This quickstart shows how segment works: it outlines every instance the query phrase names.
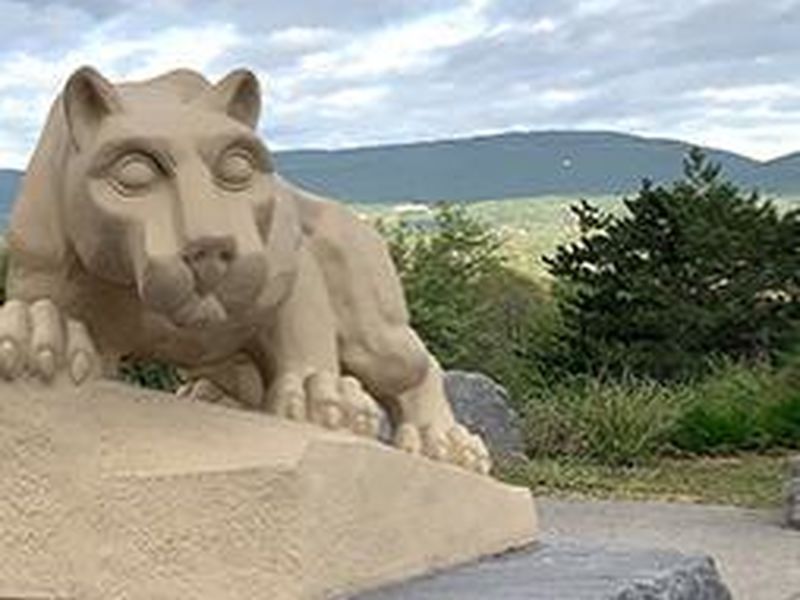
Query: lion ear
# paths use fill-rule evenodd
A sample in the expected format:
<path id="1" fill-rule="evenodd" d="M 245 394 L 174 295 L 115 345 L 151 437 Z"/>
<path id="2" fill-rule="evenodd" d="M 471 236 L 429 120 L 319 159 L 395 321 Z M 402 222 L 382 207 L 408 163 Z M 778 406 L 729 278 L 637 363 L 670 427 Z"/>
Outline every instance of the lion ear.
<path id="1" fill-rule="evenodd" d="M 259 119 L 261 108 L 261 98 L 259 82 L 255 75 L 251 71 L 244 69 L 238 69 L 230 73 L 216 84 L 201 97 L 200 101 L 209 108 L 222 112 L 252 129 L 256 127 Z"/>
<path id="2" fill-rule="evenodd" d="M 65 87 L 63 97 L 66 119 L 72 141 L 79 150 L 85 147 L 94 136 L 101 122 L 111 114 L 121 111 L 119 98 L 113 85 L 109 82 L 97 71 L 91 67 L 81 67 L 69 79 Z"/>

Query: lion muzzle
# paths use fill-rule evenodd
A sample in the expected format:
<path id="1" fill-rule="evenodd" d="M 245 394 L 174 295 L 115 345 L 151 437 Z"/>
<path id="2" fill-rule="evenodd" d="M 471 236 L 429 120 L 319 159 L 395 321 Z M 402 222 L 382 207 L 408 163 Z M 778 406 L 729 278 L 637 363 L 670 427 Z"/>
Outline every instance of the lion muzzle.
<path id="1" fill-rule="evenodd" d="M 179 256 L 150 258 L 138 281 L 139 294 L 144 304 L 150 309 L 165 316 L 178 327 L 198 327 L 221 323 L 229 319 L 245 315 L 255 306 L 266 282 L 267 268 L 265 256 L 256 252 L 240 257 L 231 243 L 217 240 L 213 244 L 206 241 L 201 244 L 190 244 Z"/>

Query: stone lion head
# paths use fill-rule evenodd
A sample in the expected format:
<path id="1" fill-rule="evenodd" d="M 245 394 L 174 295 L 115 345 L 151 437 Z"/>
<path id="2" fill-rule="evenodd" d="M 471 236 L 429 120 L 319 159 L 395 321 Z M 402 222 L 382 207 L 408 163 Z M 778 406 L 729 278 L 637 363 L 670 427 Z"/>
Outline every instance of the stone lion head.
<path id="1" fill-rule="evenodd" d="M 276 285 L 276 275 L 292 263 L 299 229 L 288 202 L 283 202 L 270 153 L 255 132 L 262 103 L 257 79 L 250 71 L 236 70 L 214 85 L 192 71 L 178 71 L 144 82 L 112 84 L 93 68 L 85 67 L 72 74 L 53 110 L 30 166 L 12 220 L 12 235 L 25 252 L 58 262 L 71 252 L 85 272 L 105 282 L 134 289 L 144 304 L 181 327 L 196 327 L 245 318 L 259 303 L 269 285 Z"/>

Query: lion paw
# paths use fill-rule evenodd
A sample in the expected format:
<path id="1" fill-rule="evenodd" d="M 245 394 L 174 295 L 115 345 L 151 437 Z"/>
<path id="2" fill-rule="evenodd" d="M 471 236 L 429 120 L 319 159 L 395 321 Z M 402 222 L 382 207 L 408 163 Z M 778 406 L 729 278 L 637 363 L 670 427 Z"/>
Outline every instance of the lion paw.
<path id="1" fill-rule="evenodd" d="M 78 385 L 101 375 L 100 360 L 88 331 L 83 323 L 69 318 L 49 299 L 42 299 L 30 304 L 17 300 L 10 300 L 0 307 L 0 373 L 6 380 L 15 380 L 31 375 L 47 383 L 53 382 L 61 372 L 67 373 L 71 383 Z"/>
<path id="2" fill-rule="evenodd" d="M 358 435 L 375 439 L 379 434 L 381 413 L 376 403 L 355 378 L 347 376 L 339 376 L 323 370 L 304 374 L 292 372 L 279 377 L 273 385 L 268 397 L 268 410 L 278 416 L 300 421 L 309 421 L 329 429 L 348 429 Z"/>
<path id="3" fill-rule="evenodd" d="M 398 448 L 411 453 L 424 455 L 434 460 L 448 462 L 476 472 L 482 474 L 488 474 L 491 468 L 491 461 L 487 448 L 480 437 L 469 432 L 464 426 L 456 424 L 448 428 L 439 428 L 434 426 L 418 427 L 410 423 L 403 423 L 397 428 L 394 438 L 394 445 Z"/>

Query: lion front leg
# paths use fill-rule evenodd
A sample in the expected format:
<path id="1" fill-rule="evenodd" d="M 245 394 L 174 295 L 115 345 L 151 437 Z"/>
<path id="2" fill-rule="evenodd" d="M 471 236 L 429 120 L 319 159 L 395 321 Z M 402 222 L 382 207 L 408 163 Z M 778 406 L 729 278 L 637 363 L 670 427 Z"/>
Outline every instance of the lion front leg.
<path id="1" fill-rule="evenodd" d="M 394 443 L 399 448 L 412 453 L 421 453 L 433 459 L 452 463 L 484 474 L 489 472 L 491 463 L 487 449 L 479 436 L 469 433 L 466 428 L 456 422 L 445 393 L 441 368 L 414 331 L 408 325 L 383 323 L 377 328 L 358 328 L 359 335 L 351 335 L 343 345 L 344 362 L 386 406 L 394 425 Z"/>
<path id="2" fill-rule="evenodd" d="M 272 322 L 259 337 L 259 350 L 265 357 L 265 372 L 269 373 L 265 401 L 267 412 L 296 420 L 305 420 L 332 429 L 347 428 L 360 435 L 377 437 L 381 413 L 373 399 L 366 393 L 357 379 L 341 374 L 337 343 L 336 322 L 326 287 L 313 256 L 301 247 L 297 278 L 289 296 L 279 307 Z"/>
<path id="3" fill-rule="evenodd" d="M 350 212 L 338 205 L 305 200 L 304 208 L 311 233 L 309 244 L 322 270 L 337 318 L 339 354 L 345 371 L 355 376 L 389 413 L 394 427 L 395 445 L 411 452 L 419 452 L 431 458 L 460 465 L 485 474 L 491 463 L 482 440 L 457 423 L 444 391 L 441 369 L 410 325 L 402 288 L 385 243 L 376 232 Z"/>

